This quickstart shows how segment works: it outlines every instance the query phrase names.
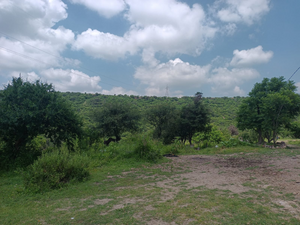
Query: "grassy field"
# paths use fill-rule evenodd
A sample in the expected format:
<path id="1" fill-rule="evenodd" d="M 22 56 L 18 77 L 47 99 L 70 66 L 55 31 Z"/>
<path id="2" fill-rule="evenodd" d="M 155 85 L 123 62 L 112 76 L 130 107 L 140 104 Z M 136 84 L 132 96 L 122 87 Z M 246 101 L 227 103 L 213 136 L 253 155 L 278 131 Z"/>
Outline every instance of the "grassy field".
<path id="1" fill-rule="evenodd" d="M 300 180 L 300 151 L 298 148 L 273 150 L 255 147 L 241 147 L 225 149 L 208 149 L 204 151 L 187 151 L 184 156 L 176 158 L 165 158 L 156 164 L 137 162 L 133 159 L 113 162 L 104 166 L 92 168 L 91 179 L 86 182 L 41 194 L 28 193 L 24 190 L 21 177 L 14 173 L 2 173 L 0 179 L 0 224 L 300 224 L 299 211 L 300 207 L 299 194 L 294 190 L 300 190 L 300 184 L 296 183 Z M 284 189 L 277 183 L 281 180 L 287 184 L 292 184 Z M 282 175 L 283 172 L 291 176 L 291 181 L 286 181 L 287 175 Z M 274 181 L 268 180 L 268 176 L 274 176 Z M 290 168 L 283 166 L 290 164 Z M 288 163 L 291 159 L 294 164 Z M 294 180 L 297 175 L 299 180 Z M 298 162 L 299 167 L 295 166 Z M 226 182 L 221 180 L 225 178 Z"/>

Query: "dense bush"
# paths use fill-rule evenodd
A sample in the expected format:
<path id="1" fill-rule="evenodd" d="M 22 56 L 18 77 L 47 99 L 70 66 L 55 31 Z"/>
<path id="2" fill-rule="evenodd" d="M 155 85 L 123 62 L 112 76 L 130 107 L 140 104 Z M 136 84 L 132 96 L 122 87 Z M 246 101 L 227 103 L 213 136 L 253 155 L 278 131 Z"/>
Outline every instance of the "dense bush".
<path id="1" fill-rule="evenodd" d="M 162 157 L 160 150 L 153 144 L 153 140 L 152 140 L 148 137 L 144 136 L 146 137 L 139 137 L 137 144 L 137 145 L 134 149 L 134 155 L 139 158 L 142 159 L 153 162 L 155 162 Z"/>
<path id="2" fill-rule="evenodd" d="M 220 142 L 219 146 L 223 148 L 227 147 L 226 148 L 241 146 L 251 146 L 251 144 L 250 143 L 238 140 L 238 139 L 231 138 L 227 141 Z"/>
<path id="3" fill-rule="evenodd" d="M 251 143 L 257 143 L 258 141 L 258 137 L 257 133 L 253 130 L 249 130 L 247 129 L 239 133 L 238 137 L 239 135 L 239 139 L 240 138 L 244 141 Z"/>
<path id="4" fill-rule="evenodd" d="M 12 82 L 5 86 L 3 91 L 0 94 L 0 135 L 1 139 L 5 144 L 0 156 L 0 163 L 9 167 L 11 163 L 15 164 L 20 159 L 24 164 L 24 156 L 30 155 L 34 159 L 35 154 L 28 145 L 32 143 L 37 136 L 42 135 L 51 140 L 55 145 L 60 146 L 63 141 L 72 150 L 73 142 L 76 138 L 81 136 L 81 129 L 82 123 L 81 119 L 72 109 L 71 105 L 56 92 L 51 84 L 43 83 L 38 80 L 33 83 L 25 81 L 21 77 L 17 78 L 13 78 Z"/>
<path id="5" fill-rule="evenodd" d="M 25 188 L 31 191 L 36 192 L 42 192 L 63 187 L 69 183 L 85 181 L 90 175 L 88 171 L 89 161 L 88 157 L 80 155 L 77 153 L 70 153 L 66 150 L 60 150 L 62 151 L 55 150 L 55 151 L 44 154 L 24 171 L 23 172 L 24 184 Z"/>
<path id="6" fill-rule="evenodd" d="M 38 157 L 42 155 L 42 152 L 52 145 L 53 148 L 53 144 L 47 139 L 43 136 L 40 135 L 35 138 L 27 143 L 26 146 L 21 147 L 19 150 L 19 155 L 14 160 L 10 158 L 10 154 L 11 148 L 4 142 L 0 142 L 0 170 L 12 170 L 18 168 L 24 168 L 29 165 L 33 163 Z"/>

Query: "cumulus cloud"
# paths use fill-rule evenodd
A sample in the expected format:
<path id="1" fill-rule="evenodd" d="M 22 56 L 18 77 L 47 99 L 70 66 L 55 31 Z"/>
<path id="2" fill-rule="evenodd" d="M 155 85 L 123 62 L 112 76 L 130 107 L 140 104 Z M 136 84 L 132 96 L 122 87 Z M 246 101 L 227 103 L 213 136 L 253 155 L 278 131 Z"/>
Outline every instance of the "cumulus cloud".
<path id="1" fill-rule="evenodd" d="M 42 70 L 39 72 L 34 72 L 22 73 L 22 77 L 30 81 L 34 81 L 38 79 L 42 80 L 43 82 L 52 83 L 56 91 L 61 91 L 63 92 L 68 91 L 73 92 L 85 92 L 90 93 L 99 92 L 103 89 L 99 85 L 100 80 L 101 80 L 99 76 L 90 77 L 86 74 L 80 71 L 71 69 L 65 69 L 67 70 L 50 68 L 48 69 Z M 16 77 L 18 75 L 15 71 L 12 76 Z"/>
<path id="2" fill-rule="evenodd" d="M 77 36 L 77 39 L 73 46 L 73 49 L 78 50 L 83 50 L 86 54 L 91 56 L 95 58 L 99 58 L 113 60 L 124 57 L 127 54 L 134 54 L 137 50 L 135 45 L 131 43 L 131 41 L 123 37 L 120 37 L 109 33 L 105 33 L 95 30 L 88 29 L 88 30 L 84 32 Z"/>
<path id="3" fill-rule="evenodd" d="M 160 95 L 160 96 L 165 94 L 165 88 L 168 86 L 172 88 L 172 91 L 179 91 L 178 89 L 182 90 L 186 90 L 192 88 L 200 87 L 208 82 L 206 78 L 210 68 L 210 66 L 201 67 L 197 65 L 192 65 L 186 62 L 183 62 L 181 59 L 177 58 L 175 60 L 170 60 L 166 63 L 158 63 L 145 65 L 138 68 L 137 69 L 134 75 L 135 78 L 141 81 L 141 83 L 147 85 L 146 92 L 147 95 Z M 149 62 L 156 60 L 148 58 Z"/>
<path id="4" fill-rule="evenodd" d="M 127 94 L 125 95 L 138 95 L 138 93 L 134 91 L 130 90 L 128 91 L 122 87 L 114 87 L 110 90 L 104 90 L 100 93 L 107 95 L 115 95 L 113 94 L 119 95 L 119 94 L 123 95 Z"/>
<path id="5" fill-rule="evenodd" d="M 252 25 L 255 22 L 260 20 L 262 16 L 269 12 L 270 8 L 270 0 L 243 0 L 245 1 L 237 0 L 219 0 L 214 4 L 214 8 L 216 16 L 223 22 L 244 23 L 248 25 Z"/>
<path id="6" fill-rule="evenodd" d="M 251 66 L 259 64 L 268 63 L 273 56 L 273 52 L 271 51 L 264 52 L 262 46 L 258 46 L 255 48 L 245 50 L 238 51 L 240 50 L 234 50 L 233 55 L 234 53 L 234 56 L 231 61 L 230 64 L 232 66 L 240 67 Z"/>
<path id="7" fill-rule="evenodd" d="M 54 26 L 57 22 L 67 18 L 67 11 L 66 13 L 67 6 L 60 0 L 13 0 L 15 1 L 7 0 L 2 0 L 0 7 L 0 21 L 9 21 L 9 23 L 0 23 L 0 30 L 5 33 L 9 34 L 15 37 L 30 37 L 34 39 L 38 37 L 43 36 L 45 30 Z"/>
<path id="8" fill-rule="evenodd" d="M 116 15 L 125 10 L 126 6 L 125 2 L 122 0 L 108 0 L 110 1 L 104 0 L 69 0 L 74 4 L 79 4 L 83 5 L 89 9 L 97 12 L 101 15 L 107 18 L 110 18 Z"/>
<path id="9" fill-rule="evenodd" d="M 201 5 L 195 4 L 191 7 L 184 3 L 173 0 L 166 0 L 162 1 L 152 0 L 147 1 L 129 0 L 125 0 L 129 8 L 125 16 L 131 24 L 130 29 L 122 36 L 118 36 L 111 34 L 89 29 L 77 36 L 77 40 L 74 44 L 74 49 L 84 51 L 89 55 L 96 58 L 111 59 L 115 59 L 123 57 L 127 54 L 134 54 L 141 49 L 151 49 L 155 52 L 162 52 L 168 54 L 174 54 L 178 53 L 196 55 L 200 55 L 206 45 L 206 43 L 214 37 L 218 29 L 207 20 L 205 13 Z"/>
<path id="10" fill-rule="evenodd" d="M 212 84 L 212 92 L 216 93 L 222 96 L 229 95 L 244 95 L 244 91 L 240 89 L 240 87 L 239 86 L 246 82 L 256 78 L 260 76 L 257 70 L 246 68 L 234 68 L 230 70 L 229 69 L 224 67 L 219 67 L 221 68 L 216 68 L 212 70 L 211 75 L 208 82 Z"/>
<path id="11" fill-rule="evenodd" d="M 125 10 L 126 6 L 125 2 L 122 0 L 108 0 L 110 1 L 104 0 L 96 0 L 98 1 L 92 0 L 69 0 L 72 2 L 71 3 L 84 5 L 86 7 L 91 10 L 98 12 L 98 14 L 107 18 L 110 18 L 116 15 Z"/>
<path id="12" fill-rule="evenodd" d="M 181 96 L 186 91 L 193 89 L 199 89 L 207 85 L 211 86 L 211 89 L 214 94 L 222 96 L 226 95 L 230 96 L 245 95 L 245 91 L 241 89 L 241 85 L 260 76 L 259 72 L 254 69 L 248 68 L 227 68 L 228 63 L 224 60 L 219 58 L 214 59 L 211 63 L 205 66 L 192 65 L 187 62 L 183 62 L 181 59 L 177 58 L 164 63 L 159 62 L 154 56 L 153 51 L 149 50 L 143 52 L 143 60 L 145 64 L 142 66 L 137 68 L 134 77 L 139 80 L 140 80 L 141 84 L 146 85 L 145 92 L 146 95 L 155 96 L 163 96 L 166 92 L 166 87 L 169 87 L 171 95 Z M 223 66 L 216 67 L 217 65 L 221 65 L 223 61 Z M 217 63 L 214 61 L 220 61 Z"/>
<path id="13" fill-rule="evenodd" d="M 54 0 L 50 1 L 46 0 L 18 0 L 14 1 L 6 0 L 2 0 L 0 7 L 0 21 L 9 21 L 9 23 L 0 23 L 0 33 L 5 35 L 0 38 L 0 46 L 4 48 L 0 53 L 0 65 L 3 70 L 18 70 L 28 72 L 33 69 L 37 70 L 56 66 L 73 65 L 78 65 L 79 61 L 60 57 L 61 53 L 66 49 L 68 44 L 71 44 L 74 40 L 74 33 L 70 30 L 60 26 L 55 29 L 52 28 L 56 23 L 66 18 L 67 18 L 66 5 L 60 0 Z"/>

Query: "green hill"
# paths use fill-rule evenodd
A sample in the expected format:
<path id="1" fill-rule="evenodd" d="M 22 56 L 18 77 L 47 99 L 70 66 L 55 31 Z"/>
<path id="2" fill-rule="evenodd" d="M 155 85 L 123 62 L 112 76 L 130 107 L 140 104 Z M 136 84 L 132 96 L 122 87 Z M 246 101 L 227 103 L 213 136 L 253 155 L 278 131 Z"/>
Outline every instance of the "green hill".
<path id="1" fill-rule="evenodd" d="M 193 97 L 184 96 L 180 98 L 174 97 L 158 97 L 154 96 L 114 95 L 115 96 L 109 95 L 95 94 L 77 93 L 65 92 L 60 95 L 72 102 L 74 108 L 84 119 L 85 125 L 91 124 L 90 113 L 96 108 L 100 107 L 104 102 L 109 101 L 116 99 L 136 105 L 142 113 L 146 110 L 145 109 L 152 105 L 160 104 L 164 102 L 170 102 L 180 107 L 193 101 Z M 235 117 L 239 106 L 244 98 L 245 97 L 236 97 L 230 98 L 226 97 L 216 98 L 207 97 L 203 98 L 203 102 L 209 107 L 211 114 L 211 119 L 214 124 L 221 128 L 226 128 L 231 125 L 236 125 Z"/>

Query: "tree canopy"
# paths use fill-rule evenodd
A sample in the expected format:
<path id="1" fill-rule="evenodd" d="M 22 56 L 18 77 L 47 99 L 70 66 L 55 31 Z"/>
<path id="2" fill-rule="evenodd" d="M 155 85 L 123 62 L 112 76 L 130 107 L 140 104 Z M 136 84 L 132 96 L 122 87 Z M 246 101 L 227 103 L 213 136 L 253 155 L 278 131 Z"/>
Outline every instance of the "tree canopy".
<path id="1" fill-rule="evenodd" d="M 118 142 L 121 138 L 121 135 L 126 131 L 137 131 L 140 118 L 140 114 L 135 107 L 131 105 L 124 102 L 118 101 L 111 101 L 103 104 L 101 108 L 94 111 L 93 116 L 94 114 L 94 119 L 96 123 L 96 126 L 99 130 L 101 137 L 109 137 L 114 136 Z"/>
<path id="2" fill-rule="evenodd" d="M 280 129 L 289 125 L 295 117 L 299 115 L 300 111 L 300 99 L 299 95 L 295 93 L 296 87 L 293 81 L 285 81 L 284 77 L 274 78 L 269 79 L 265 77 L 261 83 L 256 83 L 249 94 L 249 98 L 246 98 L 241 105 L 237 114 L 238 128 L 242 130 L 249 129 L 253 129 L 258 135 L 259 144 L 263 142 L 265 138 L 268 139 L 268 142 L 275 141 L 278 133 Z"/>
<path id="3" fill-rule="evenodd" d="M 81 134 L 81 129 L 82 123 L 79 117 L 74 112 L 66 101 L 60 97 L 51 84 L 43 83 L 38 80 L 33 83 L 25 81 L 21 77 L 13 79 L 11 83 L 7 85 L 1 93 L 0 110 L 0 136 L 6 145 L 7 153 L 9 158 L 17 158 L 21 149 L 25 147 L 27 143 L 40 134 L 44 135 L 51 140 L 54 144 L 59 145 L 62 141 L 66 141 L 69 147 L 72 147 L 73 141 L 75 138 Z"/>
<path id="4" fill-rule="evenodd" d="M 202 99 L 202 93 L 198 92 L 197 91 L 194 98 L 194 102 L 185 106 L 182 107 L 180 114 L 179 124 L 178 131 L 178 136 L 180 136 L 181 140 L 185 142 L 187 139 L 192 145 L 192 139 L 193 135 L 197 132 L 206 132 L 209 126 L 207 126 L 210 122 L 209 112 L 207 106 L 203 104 Z"/>
<path id="5" fill-rule="evenodd" d="M 163 137 L 165 140 L 165 132 L 171 125 L 170 123 L 176 119 L 177 115 L 177 111 L 175 106 L 167 102 L 163 103 L 152 106 L 146 111 L 146 117 L 149 123 L 154 126 L 154 135 L 152 135 L 156 138 L 160 138 Z"/>

